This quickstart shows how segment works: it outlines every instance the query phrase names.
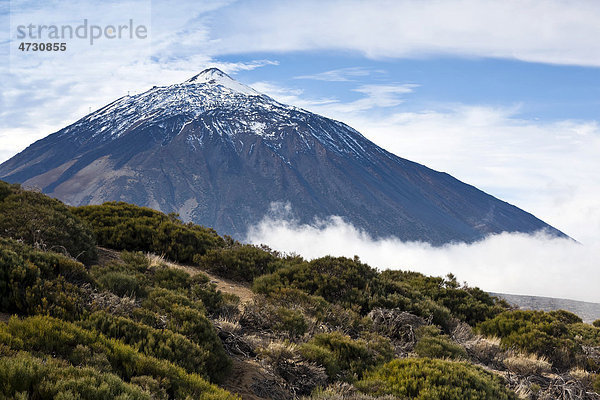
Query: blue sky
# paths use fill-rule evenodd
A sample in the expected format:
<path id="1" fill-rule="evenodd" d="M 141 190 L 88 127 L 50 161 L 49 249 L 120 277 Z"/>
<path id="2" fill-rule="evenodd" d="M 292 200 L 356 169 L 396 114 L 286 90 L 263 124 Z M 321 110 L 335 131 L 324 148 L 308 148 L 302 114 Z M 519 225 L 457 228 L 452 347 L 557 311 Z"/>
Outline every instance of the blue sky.
<path id="1" fill-rule="evenodd" d="M 183 81 L 205 68 L 217 66 L 242 82 L 281 101 L 346 122 L 378 144 L 400 156 L 446 172 L 529 211 L 588 245 L 579 269 L 591 268 L 600 256 L 600 98 L 600 2 L 593 0 L 564 1 L 560 0 L 346 0 L 285 2 L 272 0 L 183 0 L 176 3 L 146 0 L 69 1 L 10 0 L 0 3 L 0 163 L 34 142 L 127 93 Z M 149 28 L 147 39 L 121 40 L 100 39 L 92 46 L 84 39 L 67 39 L 67 52 L 25 53 L 18 50 L 17 25 L 81 24 L 84 19 L 103 27 L 127 23 L 130 19 Z M 552 254 L 546 245 L 538 248 L 540 254 Z"/>
<path id="2" fill-rule="evenodd" d="M 508 107 L 520 105 L 519 116 L 524 118 L 550 120 L 573 119 L 597 119 L 600 108 L 600 83 L 598 67 L 567 66 L 488 58 L 473 59 L 442 57 L 429 57 L 425 59 L 375 60 L 366 58 L 356 54 L 318 52 L 291 54 L 253 54 L 251 59 L 246 55 L 221 57 L 225 61 L 232 62 L 259 59 L 277 60 L 278 65 L 270 65 L 251 71 L 240 71 L 235 78 L 251 83 L 257 80 L 275 82 L 294 90 L 300 90 L 308 97 L 316 99 L 336 98 L 343 102 L 354 101 L 362 95 L 352 90 L 363 84 L 414 84 L 419 86 L 410 94 L 406 96 L 402 104 L 395 106 L 396 110 L 415 111 L 426 108 L 439 108 L 449 103 L 483 104 Z M 318 76 L 327 71 L 337 71 L 340 73 Z"/>

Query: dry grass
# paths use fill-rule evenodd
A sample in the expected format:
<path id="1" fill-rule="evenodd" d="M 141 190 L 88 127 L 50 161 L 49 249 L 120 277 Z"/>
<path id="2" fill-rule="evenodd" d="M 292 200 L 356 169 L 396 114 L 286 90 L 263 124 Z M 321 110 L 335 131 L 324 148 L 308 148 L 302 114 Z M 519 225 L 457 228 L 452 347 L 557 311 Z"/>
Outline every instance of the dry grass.
<path id="1" fill-rule="evenodd" d="M 502 352 L 500 345 L 500 339 L 496 337 L 490 337 L 476 336 L 462 344 L 464 346 L 470 356 L 479 362 L 485 365 L 496 365 Z"/>
<path id="2" fill-rule="evenodd" d="M 575 368 L 570 371 L 569 372 L 569 376 L 574 379 L 580 382 L 585 386 L 590 388 L 593 384 L 594 380 L 596 377 L 596 375 L 585 370 L 581 368 Z"/>
<path id="3" fill-rule="evenodd" d="M 258 351 L 262 358 L 266 359 L 271 363 L 276 363 L 282 360 L 291 360 L 297 357 L 298 353 L 298 346 L 294 343 L 278 341 L 271 341 L 267 346 L 263 348 Z"/>
<path id="4" fill-rule="evenodd" d="M 242 330 L 238 320 L 222 317 L 220 317 L 213 321 L 214 324 L 219 330 L 233 334 L 240 334 Z"/>
<path id="5" fill-rule="evenodd" d="M 473 330 L 469 325 L 463 322 L 459 322 L 452 332 L 451 336 L 454 341 L 460 344 L 464 344 L 474 339 L 475 337 Z"/>
<path id="6" fill-rule="evenodd" d="M 179 268 L 179 266 L 165 259 L 163 255 L 158 255 L 150 253 L 146 253 L 146 257 L 149 263 L 149 268 L 164 267 L 175 268 Z"/>
<path id="7" fill-rule="evenodd" d="M 509 371 L 519 375 L 538 375 L 551 372 L 552 365 L 546 358 L 531 354 L 519 353 L 513 353 L 508 355 L 503 361 L 504 364 Z"/>

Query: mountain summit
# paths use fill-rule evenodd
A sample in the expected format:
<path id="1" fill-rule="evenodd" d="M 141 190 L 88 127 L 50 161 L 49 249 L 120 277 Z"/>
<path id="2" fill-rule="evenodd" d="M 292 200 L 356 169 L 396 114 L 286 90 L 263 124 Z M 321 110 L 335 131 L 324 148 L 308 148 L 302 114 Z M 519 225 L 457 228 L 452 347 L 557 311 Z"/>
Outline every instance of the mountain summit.
<path id="1" fill-rule="evenodd" d="M 375 237 L 394 236 L 404 240 L 428 242 L 437 245 L 454 241 L 472 242 L 494 232 L 532 232 L 544 229 L 554 235 L 564 235 L 530 214 L 443 173 L 396 156 L 379 147 L 345 124 L 276 101 L 235 80 L 216 68 L 210 68 L 179 84 L 153 88 L 141 94 L 122 97 L 61 130 L 38 141 L 0 166 L 0 179 L 41 188 L 43 192 L 72 205 L 97 204 L 107 201 L 125 201 L 167 212 L 177 212 L 185 220 L 213 227 L 220 233 L 243 238 L 249 226 L 257 223 L 267 214 L 273 202 L 289 203 L 301 224 L 336 214 Z"/>
<path id="2" fill-rule="evenodd" d="M 260 95 L 260 93 L 249 87 L 240 83 L 232 78 L 228 75 L 216 68 L 209 68 L 194 76 L 185 82 L 188 83 L 215 85 L 219 85 L 237 92 L 249 95 Z"/>

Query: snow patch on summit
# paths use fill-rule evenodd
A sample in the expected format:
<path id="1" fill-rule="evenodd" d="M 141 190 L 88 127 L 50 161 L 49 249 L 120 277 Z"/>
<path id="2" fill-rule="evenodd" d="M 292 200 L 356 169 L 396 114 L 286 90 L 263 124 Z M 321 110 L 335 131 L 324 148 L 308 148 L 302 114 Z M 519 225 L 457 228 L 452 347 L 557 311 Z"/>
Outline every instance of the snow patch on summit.
<path id="1" fill-rule="evenodd" d="M 216 68 L 209 68 L 192 77 L 185 82 L 189 83 L 215 85 L 219 85 L 232 90 L 233 91 L 251 96 L 259 96 L 262 94 L 255 90 L 233 79 L 228 75 Z"/>

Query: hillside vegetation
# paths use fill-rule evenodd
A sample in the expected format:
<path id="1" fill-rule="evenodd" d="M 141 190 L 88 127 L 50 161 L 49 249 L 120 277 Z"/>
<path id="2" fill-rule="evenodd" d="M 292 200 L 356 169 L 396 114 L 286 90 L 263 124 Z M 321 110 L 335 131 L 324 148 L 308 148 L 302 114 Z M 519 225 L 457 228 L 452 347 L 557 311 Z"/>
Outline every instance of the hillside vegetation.
<path id="1" fill-rule="evenodd" d="M 546 313 L 515 310 L 481 290 L 459 284 L 452 275 L 442 278 L 404 271 L 377 271 L 356 258 L 326 257 L 311 260 L 237 242 L 208 228 L 182 222 L 175 216 L 120 202 L 72 208 L 45 196 L 0 181 L 0 311 L 5 322 L 0 322 L 0 398 L 41 399 L 232 399 L 236 398 L 389 399 L 600 399 L 600 327 L 584 324 L 573 314 L 563 311 Z M 253 299 L 243 302 L 235 295 L 235 288 L 253 288 Z M 230 282 L 217 291 L 214 280 Z"/>

